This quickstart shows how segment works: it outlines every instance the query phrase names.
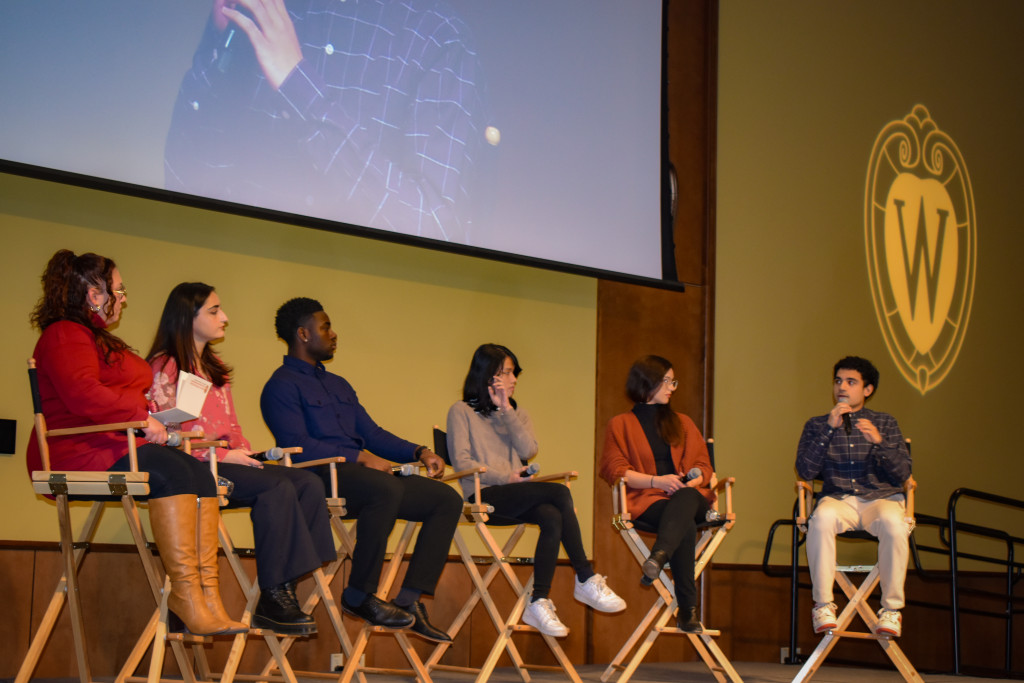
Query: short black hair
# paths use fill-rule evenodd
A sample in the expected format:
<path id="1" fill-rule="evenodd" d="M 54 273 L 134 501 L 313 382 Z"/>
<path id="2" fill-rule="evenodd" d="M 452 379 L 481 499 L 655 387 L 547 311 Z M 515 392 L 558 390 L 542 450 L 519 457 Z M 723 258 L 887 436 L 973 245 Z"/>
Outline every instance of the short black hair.
<path id="1" fill-rule="evenodd" d="M 511 350 L 504 346 L 491 343 L 487 343 L 477 348 L 472 358 L 470 368 L 464 381 L 463 394 L 463 400 L 476 411 L 486 416 L 495 411 L 496 407 L 491 400 L 488 388 L 491 380 L 501 372 L 506 358 L 512 360 L 514 377 L 518 377 L 522 370 L 517 358 Z M 509 401 L 515 407 L 514 398 Z"/>
<path id="2" fill-rule="evenodd" d="M 275 317 L 275 325 L 276 335 L 290 345 L 293 343 L 298 329 L 306 323 L 311 316 L 324 310 L 322 305 L 316 300 L 305 297 L 298 297 L 285 302 L 278 310 Z"/>
<path id="3" fill-rule="evenodd" d="M 877 392 L 879 379 L 879 372 L 875 366 L 868 360 L 864 358 L 856 356 L 848 356 L 839 360 L 835 365 L 833 371 L 833 378 L 836 376 L 839 370 L 853 370 L 859 372 L 865 386 L 869 385 L 873 387 L 873 393 Z"/>

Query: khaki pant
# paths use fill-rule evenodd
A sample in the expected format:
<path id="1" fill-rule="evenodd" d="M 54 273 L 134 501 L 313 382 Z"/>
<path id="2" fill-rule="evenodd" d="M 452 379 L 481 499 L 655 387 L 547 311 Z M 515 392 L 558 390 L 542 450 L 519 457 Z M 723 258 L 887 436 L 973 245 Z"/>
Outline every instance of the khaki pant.
<path id="1" fill-rule="evenodd" d="M 878 565 L 882 593 L 881 604 L 884 609 L 899 610 L 905 606 L 904 587 L 909 550 L 909 535 L 911 528 L 905 520 L 905 503 L 903 494 L 897 494 L 884 499 L 868 500 L 851 495 L 840 498 L 822 497 L 809 520 L 806 541 L 806 551 L 813 587 L 813 597 L 816 604 L 832 602 L 836 567 L 836 534 L 852 530 L 865 530 L 878 539 Z"/>

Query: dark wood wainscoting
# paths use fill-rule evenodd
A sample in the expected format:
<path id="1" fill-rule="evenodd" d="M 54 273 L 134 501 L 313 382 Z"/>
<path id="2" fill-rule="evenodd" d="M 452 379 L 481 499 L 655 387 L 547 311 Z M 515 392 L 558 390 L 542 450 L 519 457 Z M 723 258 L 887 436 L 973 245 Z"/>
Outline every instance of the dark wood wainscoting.
<path id="1" fill-rule="evenodd" d="M 778 662 L 789 637 L 789 580 L 764 575 L 758 566 L 716 565 L 708 573 L 705 589 L 706 624 L 723 632 L 719 645 L 733 661 Z M 154 607 L 133 547 L 95 545 L 83 562 L 80 575 L 93 674 L 114 677 Z M 0 623 L 0 677 L 14 677 L 59 576 L 60 560 L 55 544 L 0 544 L 0 593 L 3 597 L 5 618 Z M 610 584 L 630 603 L 627 612 L 616 615 L 597 614 L 572 599 L 573 575 L 567 564 L 559 567 L 552 592 L 561 618 L 572 630 L 562 644 L 571 660 L 578 663 L 607 663 L 654 600 L 653 590 L 639 586 L 639 573 L 611 577 Z M 942 573 L 929 582 L 911 573 L 906 589 L 911 604 L 904 612 L 903 649 L 922 672 L 952 670 L 952 635 L 950 611 L 920 603 L 950 604 L 949 584 Z M 963 620 L 963 653 L 965 665 L 1002 667 L 1004 624 L 998 619 L 967 616 Z M 496 634 L 484 610 L 479 606 L 444 662 L 466 666 L 482 663 Z M 472 590 L 462 565 L 453 557 L 443 574 L 437 597 L 428 604 L 432 619 L 441 626 L 450 623 Z M 326 671 L 331 653 L 341 652 L 322 607 L 317 609 L 320 635 L 296 643 L 289 656 L 294 668 Z M 65 609 L 36 674 L 39 679 L 76 676 L 70 628 Z M 888 666 L 881 649 L 871 642 L 841 641 L 829 662 Z M 663 636 L 648 656 L 648 662 L 693 661 L 695 653 L 679 636 Z M 392 638 L 375 636 L 366 657 L 369 665 L 404 666 L 405 661 Z M 806 655 L 817 641 L 810 631 L 810 594 L 805 589 L 800 592 L 798 646 Z M 515 639 L 528 662 L 555 663 L 539 636 L 524 633 Z M 269 657 L 262 640 L 252 639 L 247 648 L 241 671 L 257 671 Z M 241 613 L 243 599 L 222 558 L 223 593 L 230 612 Z M 971 574 L 966 579 L 974 586 L 986 586 L 999 590 L 1004 579 L 991 574 Z M 492 594 L 501 610 L 507 611 L 515 598 L 509 589 L 496 581 Z M 214 668 L 226 658 L 229 640 L 211 646 L 209 656 Z M 1017 628 L 1014 650 L 1024 652 L 1024 637 Z M 344 584 L 344 576 L 338 576 L 331 587 L 337 597 Z M 533 568 L 517 565 L 517 573 L 524 582 Z M 359 623 L 345 619 L 350 635 L 354 636 Z M 309 579 L 300 584 L 300 598 L 310 590 Z M 428 643 L 417 642 L 423 656 L 428 653 Z M 176 674 L 173 659 L 169 658 L 168 675 Z M 255 572 L 253 560 L 245 558 L 247 570 Z"/>

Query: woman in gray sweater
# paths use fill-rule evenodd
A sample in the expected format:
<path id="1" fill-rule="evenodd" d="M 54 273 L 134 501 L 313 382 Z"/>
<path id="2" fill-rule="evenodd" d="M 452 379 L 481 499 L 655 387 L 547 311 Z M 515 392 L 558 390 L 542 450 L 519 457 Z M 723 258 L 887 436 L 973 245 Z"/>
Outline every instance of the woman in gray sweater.
<path id="1" fill-rule="evenodd" d="M 524 622 L 551 636 L 566 636 L 569 630 L 558 618 L 549 596 L 560 544 L 564 547 L 576 574 L 574 598 L 600 611 L 617 612 L 625 609 L 626 603 L 606 585 L 605 577 L 595 573 L 584 551 L 580 529 L 569 489 L 561 483 L 533 481 L 533 471 L 526 463 L 537 454 L 538 448 L 529 416 L 512 398 L 521 368 L 515 355 L 507 347 L 485 343 L 475 351 L 463 388 L 463 399 L 450 408 L 447 419 L 447 441 L 453 464 L 458 470 L 483 465 L 488 469 L 481 476 L 481 501 L 494 507 L 489 523 L 499 525 L 534 524 L 540 528 L 534 559 L 534 582 L 531 600 L 523 614 Z M 472 481 L 462 480 L 465 500 L 476 503 Z"/>

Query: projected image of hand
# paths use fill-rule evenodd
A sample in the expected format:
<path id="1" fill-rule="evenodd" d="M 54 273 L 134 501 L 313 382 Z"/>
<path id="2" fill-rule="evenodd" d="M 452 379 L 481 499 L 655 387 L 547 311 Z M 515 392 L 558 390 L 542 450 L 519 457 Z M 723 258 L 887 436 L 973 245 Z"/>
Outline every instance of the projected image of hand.
<path id="1" fill-rule="evenodd" d="M 233 22 L 245 32 L 253 46 L 256 56 L 265 76 L 276 90 L 302 59 L 302 51 L 292 22 L 282 0 L 238 0 L 230 3 L 223 0 L 214 0 L 214 23 L 220 25 L 221 21 L 217 16 L 217 12 Z M 239 11 L 239 7 L 246 8 L 248 12 Z"/>

